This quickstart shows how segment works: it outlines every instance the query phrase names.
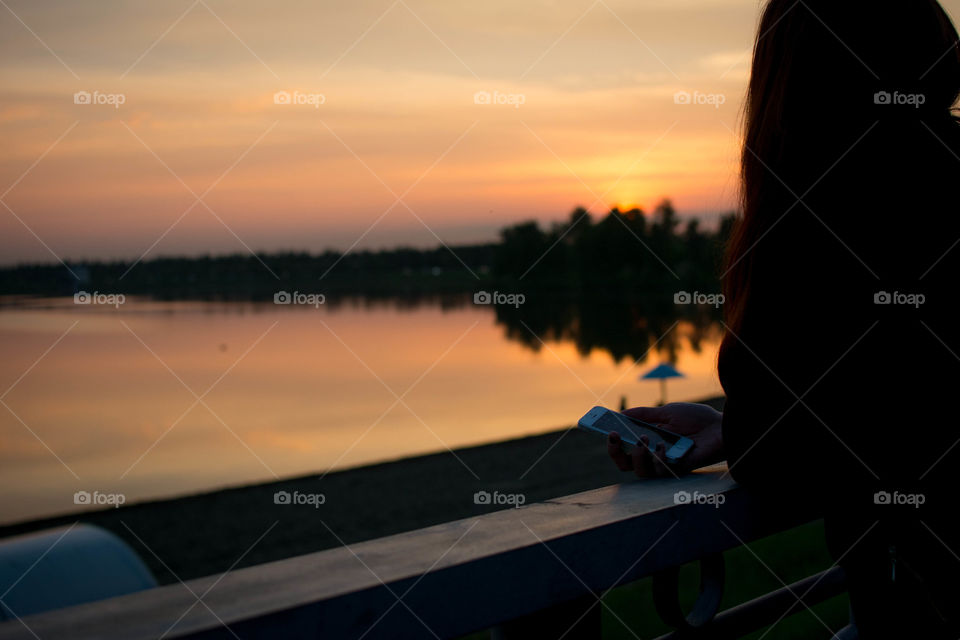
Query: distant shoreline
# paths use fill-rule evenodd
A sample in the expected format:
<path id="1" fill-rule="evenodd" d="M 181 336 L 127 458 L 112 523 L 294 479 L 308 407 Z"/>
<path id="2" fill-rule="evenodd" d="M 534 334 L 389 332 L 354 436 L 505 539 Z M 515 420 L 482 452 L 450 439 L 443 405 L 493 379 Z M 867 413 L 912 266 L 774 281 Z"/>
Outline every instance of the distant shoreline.
<path id="1" fill-rule="evenodd" d="M 571 428 L 537 435 L 334 471 L 325 475 L 315 474 L 127 505 L 120 508 L 67 514 L 0 526 L 0 538 L 81 522 L 103 527 L 122 537 L 140 554 L 162 584 L 176 581 L 170 570 L 183 580 L 223 572 L 242 556 L 241 567 L 384 536 L 504 508 L 504 504 L 476 504 L 474 494 L 483 491 L 501 496 L 520 496 L 526 504 L 629 480 L 632 476 L 617 471 L 608 460 L 603 439 Z M 302 500 L 300 504 L 275 503 L 278 491 Z M 723 397 L 700 401 L 722 409 Z"/>
<path id="2" fill-rule="evenodd" d="M 90 294 L 149 296 L 158 299 L 243 300 L 271 300 L 290 305 L 292 293 L 328 296 L 362 295 L 368 297 L 473 294 L 492 288 L 522 286 L 527 291 L 582 296 L 606 289 L 617 292 L 617 297 L 671 294 L 678 290 L 709 290 L 717 286 L 717 267 L 735 218 L 732 212 L 721 218 L 715 230 L 702 227 L 696 217 L 682 223 L 670 200 L 664 200 L 650 211 L 610 209 L 605 215 L 595 217 L 579 206 L 564 220 L 544 228 L 535 220 L 522 221 L 500 230 L 499 239 L 494 242 L 437 246 L 420 249 L 405 247 L 376 250 L 256 252 L 188 257 L 146 257 L 142 260 L 86 260 L 0 266 L 0 295 L 78 296 L 89 303 Z M 624 242 L 625 229 L 651 253 L 638 252 L 633 242 Z M 660 256 L 676 256 L 675 264 L 666 268 Z"/>

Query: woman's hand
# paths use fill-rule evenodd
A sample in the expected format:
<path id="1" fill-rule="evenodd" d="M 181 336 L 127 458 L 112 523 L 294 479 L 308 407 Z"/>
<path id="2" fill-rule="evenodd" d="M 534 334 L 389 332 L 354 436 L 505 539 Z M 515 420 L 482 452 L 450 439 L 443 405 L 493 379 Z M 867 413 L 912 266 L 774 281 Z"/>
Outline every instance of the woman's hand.
<path id="1" fill-rule="evenodd" d="M 658 444 L 655 452 L 649 449 L 649 440 L 644 436 L 640 437 L 645 446 L 636 446 L 631 455 L 624 452 L 619 434 L 611 431 L 608 440 L 608 453 L 620 470 L 625 471 L 633 470 L 638 477 L 678 476 L 697 468 L 721 462 L 724 458 L 721 426 L 723 414 L 706 405 L 693 403 L 670 403 L 661 407 L 639 407 L 622 411 L 625 415 L 660 426 L 674 433 L 688 437 L 694 441 L 694 446 L 682 460 L 674 465 L 666 463 L 663 443 Z"/>

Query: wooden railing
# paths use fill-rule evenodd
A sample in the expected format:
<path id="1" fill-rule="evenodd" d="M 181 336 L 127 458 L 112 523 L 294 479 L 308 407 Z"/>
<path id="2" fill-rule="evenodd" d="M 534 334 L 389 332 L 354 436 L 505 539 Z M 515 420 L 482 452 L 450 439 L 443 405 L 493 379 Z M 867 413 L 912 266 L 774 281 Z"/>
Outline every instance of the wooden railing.
<path id="1" fill-rule="evenodd" d="M 717 614 L 724 581 L 722 551 L 813 520 L 817 515 L 762 502 L 739 487 L 719 470 L 680 478 L 627 483 L 356 544 L 161 587 L 0 624 L 0 638 L 46 639 L 73 638 L 450 638 L 494 627 L 494 638 L 594 638 L 600 635 L 600 610 L 595 593 L 648 576 L 654 576 L 654 600 L 662 619 L 679 629 L 675 637 L 735 637 L 773 623 L 787 611 L 824 600 L 844 591 L 842 572 L 834 568 L 730 610 Z M 677 577 L 680 565 L 701 561 L 701 595 L 690 612 L 683 612 L 677 602 Z"/>

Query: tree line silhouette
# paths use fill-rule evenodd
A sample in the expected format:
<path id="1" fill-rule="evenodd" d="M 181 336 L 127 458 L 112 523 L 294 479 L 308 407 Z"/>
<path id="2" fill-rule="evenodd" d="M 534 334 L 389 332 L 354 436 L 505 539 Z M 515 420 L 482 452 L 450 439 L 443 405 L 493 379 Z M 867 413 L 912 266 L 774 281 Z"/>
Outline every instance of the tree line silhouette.
<path id="1" fill-rule="evenodd" d="M 724 245 L 729 235 L 734 218 L 732 213 L 722 217 L 716 230 L 704 231 L 696 218 L 682 225 L 671 202 L 665 199 L 649 215 L 637 207 L 626 212 L 615 208 L 595 222 L 584 208 L 576 208 L 566 221 L 543 231 L 536 222 L 526 222 L 503 229 L 497 251 L 494 273 L 499 282 L 543 291 L 562 292 L 588 298 L 633 299 L 683 290 L 714 291 L 718 289 L 718 273 Z"/>
<path id="2" fill-rule="evenodd" d="M 463 295 L 486 289 L 511 289 L 540 297 L 591 298 L 631 300 L 683 290 L 716 291 L 719 260 L 734 216 L 723 216 L 716 230 L 704 231 L 695 218 L 682 225 L 670 201 L 661 202 L 650 215 L 638 208 L 623 212 L 615 208 L 596 221 L 582 208 L 575 209 L 566 221 L 544 228 L 534 220 L 502 228 L 498 242 L 426 249 L 404 248 L 339 252 L 330 250 L 317 254 L 302 252 L 193 257 L 159 257 L 136 263 L 129 261 L 89 261 L 20 265 L 0 269 L 0 295 L 61 296 L 84 290 L 172 299 L 270 300 L 277 290 L 321 292 L 328 297 L 409 298 Z"/>

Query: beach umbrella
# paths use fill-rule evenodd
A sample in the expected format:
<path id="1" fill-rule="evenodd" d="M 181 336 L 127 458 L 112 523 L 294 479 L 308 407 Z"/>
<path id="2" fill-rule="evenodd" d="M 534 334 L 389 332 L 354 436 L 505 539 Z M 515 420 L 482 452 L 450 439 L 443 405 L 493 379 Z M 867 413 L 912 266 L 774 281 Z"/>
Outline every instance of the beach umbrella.
<path id="1" fill-rule="evenodd" d="M 686 377 L 671 365 L 667 363 L 662 363 L 639 377 L 639 380 L 660 380 L 661 386 L 661 397 L 660 406 L 666 404 L 666 382 L 668 378 Z"/>

